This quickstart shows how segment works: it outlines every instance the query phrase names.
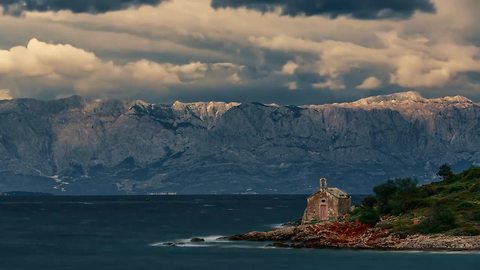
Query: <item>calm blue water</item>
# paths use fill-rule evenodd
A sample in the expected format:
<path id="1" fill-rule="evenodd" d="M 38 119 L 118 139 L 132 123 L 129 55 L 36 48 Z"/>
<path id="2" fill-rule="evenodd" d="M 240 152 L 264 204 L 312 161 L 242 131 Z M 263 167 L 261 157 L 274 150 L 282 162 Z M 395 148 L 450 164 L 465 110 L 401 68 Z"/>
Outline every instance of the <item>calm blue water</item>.
<path id="1" fill-rule="evenodd" d="M 305 205 L 305 196 L 156 196 L 152 197 L 69 197 L 0 199 L 0 270 L 13 269 L 103 269 L 234 269 L 334 269 L 413 269 L 480 269 L 480 254 L 360 251 L 346 250 L 300 250 L 265 248 L 265 243 L 252 243 L 215 241 L 216 236 L 229 235 L 254 230 L 265 230 L 280 223 L 297 219 L 301 214 Z M 207 237 L 207 243 L 191 244 L 180 247 L 168 247 L 161 243 L 181 241 L 195 236 Z"/>

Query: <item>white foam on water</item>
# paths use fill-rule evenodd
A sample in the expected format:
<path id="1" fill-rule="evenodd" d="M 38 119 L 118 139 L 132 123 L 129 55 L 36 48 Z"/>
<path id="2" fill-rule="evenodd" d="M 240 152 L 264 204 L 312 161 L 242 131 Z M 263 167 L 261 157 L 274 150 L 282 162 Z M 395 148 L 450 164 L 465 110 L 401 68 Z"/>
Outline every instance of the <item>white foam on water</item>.
<path id="1" fill-rule="evenodd" d="M 177 239 L 173 241 L 158 242 L 149 244 L 149 246 L 158 247 L 158 246 L 167 247 L 211 247 L 220 245 L 223 243 L 227 243 L 232 241 L 226 240 L 221 238 L 226 236 L 220 235 L 210 235 L 208 236 L 194 236 L 189 238 Z M 203 239 L 205 240 L 202 242 L 193 242 L 190 240 L 194 238 L 198 238 Z"/>
<path id="2" fill-rule="evenodd" d="M 156 247 L 159 246 L 164 246 L 166 242 L 155 242 L 157 243 L 152 243 L 148 245 L 150 246 Z"/>
<path id="3" fill-rule="evenodd" d="M 268 227 L 275 229 L 281 228 L 283 227 L 283 223 L 275 223 L 273 224 L 269 224 Z"/>
<path id="4" fill-rule="evenodd" d="M 187 244 L 178 245 L 174 247 L 180 247 L 180 248 L 184 247 L 186 248 L 190 248 L 194 247 L 195 248 L 207 247 L 211 247 L 214 245 L 201 244 L 185 243 Z"/>
<path id="5" fill-rule="evenodd" d="M 177 242 L 155 242 L 157 243 L 153 243 L 149 244 L 149 246 L 156 247 L 211 247 L 214 245 L 211 245 L 203 243 L 198 243 L 200 244 L 195 243 Z"/>
<path id="6" fill-rule="evenodd" d="M 212 236 L 199 237 L 197 238 L 202 238 L 206 241 L 204 242 L 229 242 L 229 241 L 222 238 L 226 236 L 220 235 L 210 235 Z"/>
<path id="7" fill-rule="evenodd" d="M 207 236 L 193 236 L 189 238 L 176 239 L 172 241 L 158 242 L 149 244 L 149 246 L 156 247 L 192 248 L 214 248 L 237 249 L 291 249 L 286 247 L 279 248 L 274 246 L 267 245 L 267 242 L 263 243 L 252 242 L 246 241 L 233 241 L 226 239 L 224 235 L 209 235 Z M 202 239 L 205 241 L 195 242 L 190 240 L 194 238 Z M 283 224 L 271 224 L 271 226 L 280 226 Z"/>
<path id="8" fill-rule="evenodd" d="M 209 248 L 216 247 L 214 248 L 237 249 L 277 249 L 277 247 L 270 246 L 258 244 L 252 244 L 252 242 L 231 241 L 225 240 L 218 240 L 218 236 L 213 236 L 209 237 L 205 237 L 205 242 L 182 242 L 178 241 L 172 242 L 158 242 L 149 244 L 149 246 L 156 247 L 163 247 L 186 248 Z"/>
<path id="9" fill-rule="evenodd" d="M 194 236 L 187 238 L 177 239 L 174 241 L 172 242 L 177 243 L 190 243 L 191 241 L 191 239 L 195 238 L 204 239 L 206 243 L 207 242 L 229 242 L 226 240 L 220 239 L 218 239 L 226 236 L 221 235 L 211 235 L 209 236 Z M 201 243 L 203 242 L 199 242 L 197 243 Z"/>
<path id="10" fill-rule="evenodd" d="M 263 249 L 268 247 L 257 245 L 250 245 L 244 244 L 246 245 L 239 244 L 236 244 L 232 245 L 224 245 L 220 247 L 224 248 L 228 248 L 245 249 Z"/>
<path id="11" fill-rule="evenodd" d="M 275 249 L 280 250 L 291 249 L 295 249 L 297 248 L 290 247 L 284 246 L 286 247 L 279 247 L 271 245 L 263 245 L 261 246 L 257 246 L 258 249 Z"/>

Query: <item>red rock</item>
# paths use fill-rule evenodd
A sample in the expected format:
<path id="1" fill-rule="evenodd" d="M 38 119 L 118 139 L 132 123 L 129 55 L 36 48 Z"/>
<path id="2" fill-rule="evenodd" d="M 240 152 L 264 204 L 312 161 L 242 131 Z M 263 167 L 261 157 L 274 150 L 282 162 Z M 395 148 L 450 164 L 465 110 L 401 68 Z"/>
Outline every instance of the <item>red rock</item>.
<path id="1" fill-rule="evenodd" d="M 443 235 L 414 235 L 403 238 L 390 234 L 389 230 L 372 227 L 368 225 L 357 222 L 337 221 L 316 224 L 284 227 L 266 232 L 252 232 L 231 237 L 230 240 L 269 241 L 274 241 L 273 246 L 280 247 L 311 248 L 346 248 L 369 249 L 417 250 L 480 250 L 480 236 L 470 237 L 459 237 Z"/>

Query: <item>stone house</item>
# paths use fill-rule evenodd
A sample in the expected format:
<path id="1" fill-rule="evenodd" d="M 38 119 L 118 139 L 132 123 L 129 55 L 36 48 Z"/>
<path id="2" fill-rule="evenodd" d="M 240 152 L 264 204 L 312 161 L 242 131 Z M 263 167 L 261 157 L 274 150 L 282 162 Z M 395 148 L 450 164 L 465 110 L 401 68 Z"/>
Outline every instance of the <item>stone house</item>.
<path id="1" fill-rule="evenodd" d="M 341 190 L 337 188 L 333 187 L 327 187 L 327 178 L 320 178 L 320 186 L 319 190 L 312 194 L 307 200 L 307 206 L 304 212 L 302 219 L 302 223 L 307 223 L 313 221 L 317 221 L 334 220 L 343 215 L 349 212 L 351 207 L 351 198 L 348 194 Z"/>

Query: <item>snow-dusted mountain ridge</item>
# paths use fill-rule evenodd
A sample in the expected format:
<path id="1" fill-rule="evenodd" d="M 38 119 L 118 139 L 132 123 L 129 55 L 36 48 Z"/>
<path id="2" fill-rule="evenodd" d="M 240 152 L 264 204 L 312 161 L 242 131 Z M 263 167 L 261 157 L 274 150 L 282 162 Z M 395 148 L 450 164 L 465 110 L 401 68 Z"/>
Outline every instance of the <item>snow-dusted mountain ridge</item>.
<path id="1" fill-rule="evenodd" d="M 422 181 L 432 181 L 436 167 L 445 162 L 461 167 L 480 164 L 480 106 L 467 98 L 459 96 L 427 99 L 415 92 L 405 92 L 390 95 L 371 97 L 348 103 L 296 106 L 280 106 L 275 104 L 208 102 L 184 103 L 178 101 L 168 105 L 154 104 L 139 100 L 130 101 L 90 99 L 77 96 L 51 101 L 20 99 L 0 101 L 0 191 L 20 190 L 82 194 L 138 193 L 161 192 L 196 193 L 309 193 L 317 186 L 317 177 L 326 176 L 336 185 L 354 193 L 366 193 L 377 183 L 392 177 L 415 176 Z"/>

